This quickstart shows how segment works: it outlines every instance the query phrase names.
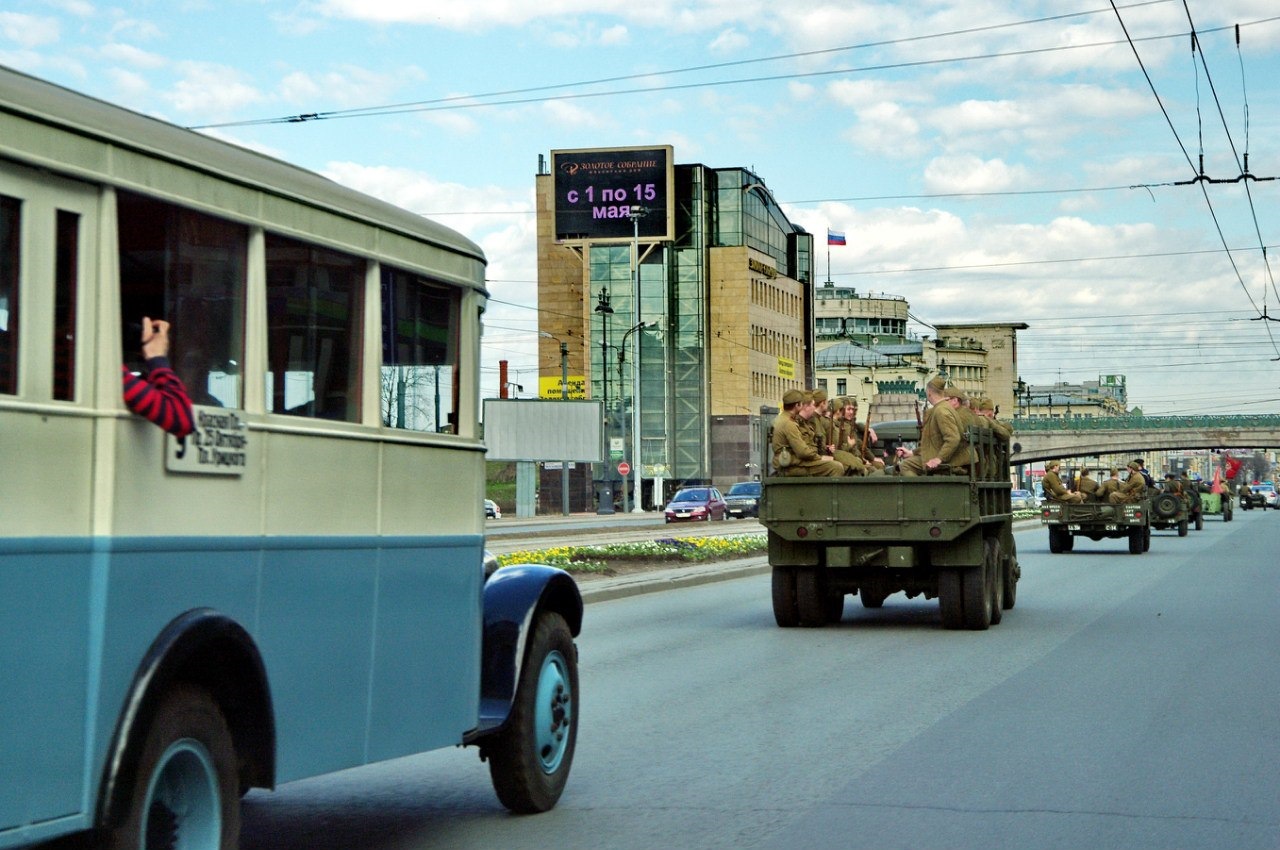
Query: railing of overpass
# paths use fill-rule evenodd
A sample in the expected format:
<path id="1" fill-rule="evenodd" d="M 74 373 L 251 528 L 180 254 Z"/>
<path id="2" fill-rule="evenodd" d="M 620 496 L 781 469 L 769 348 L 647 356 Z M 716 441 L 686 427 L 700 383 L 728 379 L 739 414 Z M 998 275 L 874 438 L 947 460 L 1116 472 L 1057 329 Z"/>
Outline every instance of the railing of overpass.
<path id="1" fill-rule="evenodd" d="M 1256 414 L 1239 415 L 1077 417 L 1055 417 L 1015 418 L 1012 423 L 1015 430 L 1023 432 L 1040 431 L 1175 430 L 1180 429 L 1195 430 L 1249 428 L 1280 428 L 1280 415 Z"/>

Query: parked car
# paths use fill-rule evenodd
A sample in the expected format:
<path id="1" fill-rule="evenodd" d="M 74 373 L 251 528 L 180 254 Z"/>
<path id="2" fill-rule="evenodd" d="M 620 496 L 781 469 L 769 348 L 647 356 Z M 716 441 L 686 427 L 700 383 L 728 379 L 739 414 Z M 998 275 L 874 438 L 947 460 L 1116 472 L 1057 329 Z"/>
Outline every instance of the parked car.
<path id="1" fill-rule="evenodd" d="M 669 523 L 682 520 L 700 521 L 721 520 L 726 519 L 726 503 L 720 492 L 715 487 L 695 487 L 682 489 L 675 494 L 665 508 L 665 521 Z"/>
<path id="2" fill-rule="evenodd" d="M 1020 489 L 1015 489 L 1011 491 L 1011 506 L 1012 510 L 1033 510 L 1037 508 L 1039 503 L 1035 496 L 1030 490 Z"/>
<path id="3" fill-rule="evenodd" d="M 486 519 L 487 518 L 501 519 L 502 515 L 500 508 L 495 501 L 488 499 L 484 499 Z"/>
<path id="4" fill-rule="evenodd" d="M 761 484 L 757 481 L 748 481 L 733 484 L 725 495 L 726 511 L 729 516 L 737 518 L 758 517 L 759 513 L 759 500 L 761 492 Z"/>

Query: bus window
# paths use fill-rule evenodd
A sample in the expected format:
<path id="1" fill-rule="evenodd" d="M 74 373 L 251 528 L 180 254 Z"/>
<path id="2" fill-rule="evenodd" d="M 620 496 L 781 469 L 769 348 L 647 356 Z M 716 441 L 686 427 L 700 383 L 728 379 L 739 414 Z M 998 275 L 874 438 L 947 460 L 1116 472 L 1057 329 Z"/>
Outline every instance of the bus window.
<path id="1" fill-rule="evenodd" d="M 0 195 L 0 393 L 13 395 L 17 393 L 18 291 L 20 218 L 21 202 L 15 198 Z"/>
<path id="2" fill-rule="evenodd" d="M 245 227 L 157 200 L 121 191 L 118 200 L 119 240 L 124 363 L 139 367 L 140 317 L 164 318 L 171 323 L 171 364 L 183 382 L 194 403 L 232 408 L 243 408 L 241 370 L 244 347 L 245 288 L 248 232 Z"/>
<path id="3" fill-rule="evenodd" d="M 53 399 L 70 401 L 75 399 L 76 303 L 76 286 L 79 275 L 79 214 L 58 209 L 56 219 L 56 235 L 55 300 L 53 354 Z"/>
<path id="4" fill-rule="evenodd" d="M 414 430 L 440 432 L 448 431 L 456 405 L 455 395 L 460 301 L 457 289 L 432 282 L 412 273 L 384 267 L 382 273 L 382 291 L 383 363 L 381 371 L 380 413 L 383 426 Z"/>
<path id="5" fill-rule="evenodd" d="M 268 336 L 267 410 L 291 415 L 350 421 L 357 421 L 359 385 L 360 298 L 364 284 L 366 263 L 357 257 L 268 233 L 265 246 L 267 276 Z"/>

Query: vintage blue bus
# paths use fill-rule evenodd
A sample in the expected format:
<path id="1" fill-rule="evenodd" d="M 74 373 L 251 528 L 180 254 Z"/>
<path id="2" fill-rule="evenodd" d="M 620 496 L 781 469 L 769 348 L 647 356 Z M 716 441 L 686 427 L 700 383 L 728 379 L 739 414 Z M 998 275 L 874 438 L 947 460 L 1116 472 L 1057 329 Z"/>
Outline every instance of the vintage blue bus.
<path id="1" fill-rule="evenodd" d="M 239 842 L 239 797 L 257 788 L 449 745 L 477 745 L 501 802 L 518 813 L 554 807 L 572 764 L 578 716 L 577 646 L 582 600 L 569 575 L 537 564 L 494 570 L 483 552 L 484 447 L 477 422 L 485 259 L 478 246 L 446 228 L 282 162 L 0 68 L 0 770 L 0 847 L 20 846 L 78 831 L 111 848 L 234 848 Z M 135 368 L 143 315 L 172 322 L 170 361 L 194 400 L 196 433 L 177 439 L 125 409 L 120 364 Z"/>

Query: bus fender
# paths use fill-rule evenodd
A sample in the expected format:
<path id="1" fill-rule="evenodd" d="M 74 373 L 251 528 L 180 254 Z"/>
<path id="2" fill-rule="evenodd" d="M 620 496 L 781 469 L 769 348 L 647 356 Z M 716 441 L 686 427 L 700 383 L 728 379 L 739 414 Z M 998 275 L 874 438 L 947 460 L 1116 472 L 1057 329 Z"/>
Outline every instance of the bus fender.
<path id="1" fill-rule="evenodd" d="M 522 564 L 502 568 L 493 573 L 484 586 L 480 716 L 477 727 L 465 737 L 466 744 L 501 730 L 511 710 L 525 655 L 525 645 L 536 615 L 541 611 L 553 611 L 564 618 L 573 636 L 580 634 L 583 612 L 583 602 L 575 581 L 567 572 L 550 566 L 534 564 Z"/>
<path id="2" fill-rule="evenodd" d="M 110 827 L 121 814 L 121 790 L 131 784 L 132 761 L 146 736 L 150 715 L 170 685 L 177 683 L 194 684 L 206 688 L 226 716 L 242 764 L 240 780 L 242 793 L 250 787 L 274 787 L 276 766 L 276 732 L 270 692 L 262 658 L 251 636 L 238 622 L 213 609 L 194 609 L 175 618 L 156 637 L 139 665 L 125 698 L 110 749 L 99 795 L 97 827 Z"/>

